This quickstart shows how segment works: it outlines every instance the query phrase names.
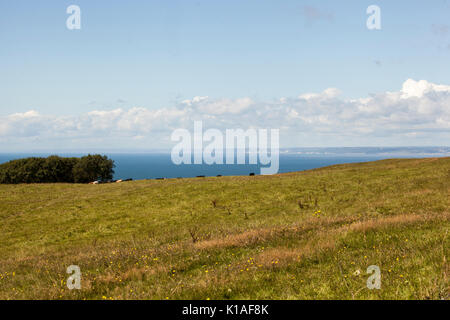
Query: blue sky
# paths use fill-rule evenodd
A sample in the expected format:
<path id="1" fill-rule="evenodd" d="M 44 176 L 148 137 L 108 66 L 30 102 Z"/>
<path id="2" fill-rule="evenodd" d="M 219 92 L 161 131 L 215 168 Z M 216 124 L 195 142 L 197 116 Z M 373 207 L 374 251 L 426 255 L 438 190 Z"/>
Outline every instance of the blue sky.
<path id="1" fill-rule="evenodd" d="M 136 107 L 151 110 L 174 107 L 196 96 L 207 96 L 214 101 L 224 99 L 231 102 L 244 97 L 265 105 L 284 97 L 296 97 L 305 93 L 319 93 L 329 88 L 339 88 L 342 101 L 363 98 L 370 95 L 400 90 L 407 79 L 424 80 L 434 84 L 450 85 L 450 1 L 374 1 L 272 1 L 262 0 L 192 1 L 186 0 L 162 1 L 42 1 L 0 1 L 0 115 L 5 120 L 10 115 L 34 110 L 41 115 L 60 117 L 79 116 L 94 111 L 129 110 Z M 366 25 L 366 8 L 373 3 L 381 7 L 381 30 L 367 30 Z M 66 25 L 66 9 L 71 3 L 81 7 L 81 30 L 67 30 Z M 369 144 L 373 140 L 368 139 L 354 144 Z M 376 141 L 388 145 L 390 141 Z M 401 138 L 391 142 L 402 143 Z M 1 146 L 9 148 L 5 141 Z"/>

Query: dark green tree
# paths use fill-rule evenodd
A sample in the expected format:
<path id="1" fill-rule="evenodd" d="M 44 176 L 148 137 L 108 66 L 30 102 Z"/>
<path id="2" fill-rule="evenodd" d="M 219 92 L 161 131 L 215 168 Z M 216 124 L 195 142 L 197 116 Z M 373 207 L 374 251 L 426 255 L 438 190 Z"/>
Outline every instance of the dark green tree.
<path id="1" fill-rule="evenodd" d="M 115 166 L 114 161 L 107 158 L 107 156 L 95 155 L 90 155 L 83 157 L 77 162 L 73 168 L 73 172 L 74 182 L 81 183 L 91 182 L 98 180 L 109 180 L 113 178 L 114 171 L 113 169 Z"/>
<path id="2" fill-rule="evenodd" d="M 113 169 L 115 165 L 113 161 L 104 156 L 98 155 L 89 155 L 81 158 L 65 158 L 57 156 L 51 156 L 47 158 L 40 158 L 36 157 L 14 160 L 8 162 L 0 165 L 0 183 L 6 184 L 29 183 L 47 183 L 64 182 L 68 183 L 79 182 L 90 182 L 98 179 L 103 180 L 112 179 L 114 173 Z"/>

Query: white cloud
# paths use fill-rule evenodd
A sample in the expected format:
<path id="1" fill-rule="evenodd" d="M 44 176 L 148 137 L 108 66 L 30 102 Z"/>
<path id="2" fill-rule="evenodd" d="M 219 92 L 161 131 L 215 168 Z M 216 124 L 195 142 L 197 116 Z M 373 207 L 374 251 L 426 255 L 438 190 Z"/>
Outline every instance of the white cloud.
<path id="1" fill-rule="evenodd" d="M 329 88 L 320 93 L 307 93 L 299 95 L 299 99 L 307 100 L 318 99 L 325 99 L 337 97 L 341 94 L 340 90 L 339 90 L 335 88 Z"/>
<path id="2" fill-rule="evenodd" d="M 211 100 L 207 97 L 195 97 L 191 100 L 185 100 L 181 102 L 187 106 L 191 107 L 195 110 L 202 113 L 214 115 L 231 114 L 238 114 L 251 106 L 254 102 L 249 98 L 242 98 L 233 100 L 229 99 Z"/>
<path id="3" fill-rule="evenodd" d="M 407 79 L 399 91 L 381 93 L 358 99 L 347 99 L 341 98 L 339 89 L 331 88 L 319 93 L 302 94 L 295 98 L 284 97 L 273 101 L 255 101 L 247 97 L 236 99 L 212 99 L 208 97 L 195 97 L 170 108 L 151 109 L 136 107 L 127 110 L 121 108 L 109 111 L 95 110 L 85 114 L 69 116 L 43 115 L 34 110 L 0 117 L 0 146 L 3 150 L 33 147 L 47 148 L 55 146 L 77 148 L 86 146 L 97 147 L 149 149 L 164 147 L 171 147 L 170 136 L 172 131 L 177 128 L 192 130 L 194 120 L 204 120 L 204 129 L 213 128 L 223 130 L 227 128 L 281 128 L 280 146 L 384 145 L 447 145 L 450 137 L 450 86 L 434 84 L 424 80 L 418 81 Z"/>
<path id="4" fill-rule="evenodd" d="M 417 81 L 410 79 L 404 82 L 401 92 L 402 94 L 402 98 L 418 97 L 422 97 L 426 94 L 436 92 L 445 92 L 450 93 L 450 86 L 444 85 L 438 85 L 428 82 L 424 80 Z"/>

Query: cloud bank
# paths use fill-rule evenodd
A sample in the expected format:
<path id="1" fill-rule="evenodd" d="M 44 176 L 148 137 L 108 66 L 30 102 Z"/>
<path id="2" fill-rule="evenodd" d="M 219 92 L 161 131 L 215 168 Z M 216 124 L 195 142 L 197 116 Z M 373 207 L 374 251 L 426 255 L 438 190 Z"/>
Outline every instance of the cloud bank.
<path id="1" fill-rule="evenodd" d="M 399 91 L 374 94 L 360 99 L 344 99 L 338 89 L 330 88 L 318 93 L 304 93 L 294 97 L 268 101 L 255 101 L 247 97 L 236 99 L 213 99 L 206 97 L 194 97 L 169 108 L 151 109 L 139 107 L 106 111 L 95 110 L 85 114 L 69 116 L 46 115 L 34 110 L 0 117 L 0 146 L 3 152 L 14 151 L 27 151 L 39 149 L 83 150 L 85 148 L 95 148 L 117 150 L 124 149 L 149 150 L 157 148 L 171 148 L 170 134 L 177 128 L 184 128 L 192 131 L 194 121 L 203 120 L 204 129 L 215 128 L 222 130 L 229 128 L 280 128 L 280 147 L 325 146 L 376 146 L 449 145 L 450 137 L 450 86 L 434 84 L 424 80 L 418 81 L 407 79 Z"/>

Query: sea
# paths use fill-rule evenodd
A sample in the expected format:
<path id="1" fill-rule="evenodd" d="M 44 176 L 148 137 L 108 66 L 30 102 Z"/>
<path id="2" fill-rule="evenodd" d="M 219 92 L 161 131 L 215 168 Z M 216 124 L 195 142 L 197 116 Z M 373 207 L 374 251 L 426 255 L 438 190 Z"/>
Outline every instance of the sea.
<path id="1" fill-rule="evenodd" d="M 170 152 L 159 151 L 144 153 L 122 153 L 118 152 L 110 153 L 99 153 L 106 155 L 115 162 L 114 179 L 129 179 L 138 180 L 162 178 L 183 178 L 201 176 L 240 176 L 252 173 L 259 175 L 261 165 L 241 164 L 226 165 L 190 164 L 176 165 L 172 162 Z M 383 148 L 377 147 L 370 147 L 366 148 L 293 148 L 280 150 L 279 163 L 279 173 L 301 171 L 339 164 L 364 162 L 396 158 L 450 157 L 450 147 L 411 147 L 403 148 L 387 147 Z M 87 153 L 43 152 L 38 153 L 0 153 L 0 164 L 11 160 L 29 157 L 46 157 L 50 155 L 57 155 L 66 157 L 81 157 Z"/>

